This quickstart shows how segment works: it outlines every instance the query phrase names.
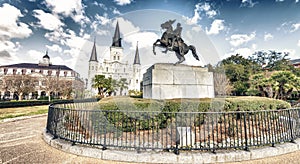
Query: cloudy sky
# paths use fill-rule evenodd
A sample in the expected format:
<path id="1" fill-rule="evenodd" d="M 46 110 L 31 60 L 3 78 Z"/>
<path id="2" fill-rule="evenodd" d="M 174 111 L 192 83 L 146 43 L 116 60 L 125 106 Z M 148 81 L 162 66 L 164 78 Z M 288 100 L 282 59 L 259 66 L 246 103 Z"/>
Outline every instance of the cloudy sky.
<path id="1" fill-rule="evenodd" d="M 69 66 L 79 72 L 83 78 L 86 78 L 88 61 L 94 39 L 96 40 L 98 56 L 100 60 L 107 58 L 115 25 L 118 20 L 122 36 L 126 60 L 131 61 L 137 41 L 139 42 L 141 59 L 145 68 L 155 62 L 173 62 L 177 60 L 171 52 L 166 55 L 159 53 L 155 57 L 152 52 L 152 43 L 162 35 L 160 24 L 169 19 L 174 19 L 183 25 L 183 37 L 186 43 L 195 45 L 201 60 L 198 64 L 189 53 L 185 64 L 202 65 L 215 62 L 237 53 L 246 57 L 259 50 L 273 50 L 290 52 L 290 59 L 300 58 L 300 0 L 220 0 L 216 1 L 210 0 L 202 1 L 182 0 L 57 0 L 1 0 L 0 5 L 0 65 L 4 65 L 24 62 L 37 63 L 48 49 L 53 64 L 61 64 Z M 156 50 L 160 52 L 161 48 Z"/>

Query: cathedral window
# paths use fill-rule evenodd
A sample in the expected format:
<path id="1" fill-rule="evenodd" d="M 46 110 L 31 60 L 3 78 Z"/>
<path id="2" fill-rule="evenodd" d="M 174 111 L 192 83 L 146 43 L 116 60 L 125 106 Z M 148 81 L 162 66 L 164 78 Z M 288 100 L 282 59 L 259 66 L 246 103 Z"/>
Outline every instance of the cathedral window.
<path id="1" fill-rule="evenodd" d="M 106 67 L 106 72 L 108 72 L 108 67 Z"/>
<path id="2" fill-rule="evenodd" d="M 114 60 L 116 60 L 116 56 L 114 56 Z"/>
<path id="3" fill-rule="evenodd" d="M 92 66 L 92 70 L 94 70 L 94 66 Z"/>
<path id="4" fill-rule="evenodd" d="M 120 60 L 120 56 L 116 57 L 119 59 L 117 60 Z"/>
<path id="5" fill-rule="evenodd" d="M 124 72 L 125 74 L 126 70 L 124 67 Z"/>
<path id="6" fill-rule="evenodd" d="M 136 83 L 138 83 L 138 79 L 136 79 Z"/>

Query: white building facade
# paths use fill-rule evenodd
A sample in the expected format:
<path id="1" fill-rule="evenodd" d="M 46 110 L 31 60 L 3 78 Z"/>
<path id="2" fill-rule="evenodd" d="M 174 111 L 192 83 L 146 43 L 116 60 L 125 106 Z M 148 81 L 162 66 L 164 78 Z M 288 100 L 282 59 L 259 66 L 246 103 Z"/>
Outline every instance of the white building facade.
<path id="1" fill-rule="evenodd" d="M 96 95 L 96 89 L 92 88 L 93 82 L 93 78 L 97 75 L 103 75 L 107 78 L 111 77 L 113 80 L 119 81 L 122 79 L 126 79 L 127 87 L 122 89 L 118 88 L 116 92 L 112 95 L 128 95 L 128 90 L 141 91 L 140 85 L 142 77 L 141 76 L 141 66 L 138 47 L 137 45 L 135 54 L 134 61 L 124 61 L 124 54 L 120 34 L 119 25 L 117 21 L 114 35 L 110 49 L 110 55 L 109 59 L 104 59 L 103 62 L 99 62 L 97 58 L 96 46 L 95 41 L 93 47 L 89 62 L 88 77 L 88 89 Z"/>
<path id="2" fill-rule="evenodd" d="M 30 92 L 22 93 L 22 99 L 37 99 L 44 96 L 53 96 L 55 93 L 58 97 L 60 94 L 55 87 L 55 85 L 51 85 L 52 88 L 47 88 L 46 83 L 48 83 L 49 79 L 53 80 L 53 83 L 65 81 L 68 81 L 71 85 L 75 83 L 81 85 L 78 87 L 84 87 L 84 82 L 80 77 L 79 73 L 68 67 L 64 65 L 53 65 L 50 61 L 50 57 L 48 56 L 48 52 L 46 52 L 42 59 L 38 64 L 32 63 L 21 63 L 17 64 L 7 65 L 0 66 L 0 91 L 1 99 L 18 99 L 15 97 L 19 97 L 22 90 L 21 88 L 16 88 L 19 86 L 12 86 L 8 87 L 8 81 L 12 82 L 17 76 L 19 79 L 26 76 L 33 81 L 28 84 L 23 84 L 28 85 L 32 88 Z"/>

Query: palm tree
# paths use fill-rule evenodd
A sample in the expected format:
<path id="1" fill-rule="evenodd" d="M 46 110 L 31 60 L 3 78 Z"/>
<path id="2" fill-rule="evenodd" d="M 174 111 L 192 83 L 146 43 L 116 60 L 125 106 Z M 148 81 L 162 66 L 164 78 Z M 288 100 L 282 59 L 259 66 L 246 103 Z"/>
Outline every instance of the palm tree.
<path id="1" fill-rule="evenodd" d="M 93 77 L 93 82 L 92 87 L 97 89 L 98 90 L 98 94 L 100 97 L 104 97 L 104 90 L 106 86 L 107 80 L 104 75 L 95 75 L 94 79 Z"/>
<path id="2" fill-rule="evenodd" d="M 119 82 L 118 81 L 118 86 L 120 89 L 120 94 L 121 96 L 124 89 L 128 89 L 128 85 L 127 80 L 126 78 L 121 78 Z"/>
<path id="3" fill-rule="evenodd" d="M 108 93 L 109 96 L 111 96 L 113 92 L 115 92 L 117 90 L 118 84 L 116 80 L 111 78 L 107 78 L 109 79 L 106 79 L 106 85 L 105 92 Z"/>

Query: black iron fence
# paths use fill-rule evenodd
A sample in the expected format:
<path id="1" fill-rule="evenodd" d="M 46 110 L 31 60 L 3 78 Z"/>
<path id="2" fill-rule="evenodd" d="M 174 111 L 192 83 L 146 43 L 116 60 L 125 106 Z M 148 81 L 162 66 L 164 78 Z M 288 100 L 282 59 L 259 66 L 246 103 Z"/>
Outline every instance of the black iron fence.
<path id="1" fill-rule="evenodd" d="M 138 151 L 159 149 L 161 150 L 174 151 L 177 155 L 180 150 L 206 150 L 214 152 L 219 149 L 240 149 L 249 150 L 249 148 L 267 145 L 273 146 L 278 143 L 285 142 L 293 142 L 295 138 L 299 137 L 300 133 L 299 129 L 300 125 L 300 109 L 292 109 L 261 111 L 212 112 L 172 112 L 150 111 L 137 111 L 101 110 L 97 109 L 97 103 L 84 103 L 58 104 L 49 106 L 47 125 L 47 132 L 52 134 L 56 138 L 60 138 L 76 143 L 100 146 L 104 149 L 111 147 L 134 149 Z"/>

